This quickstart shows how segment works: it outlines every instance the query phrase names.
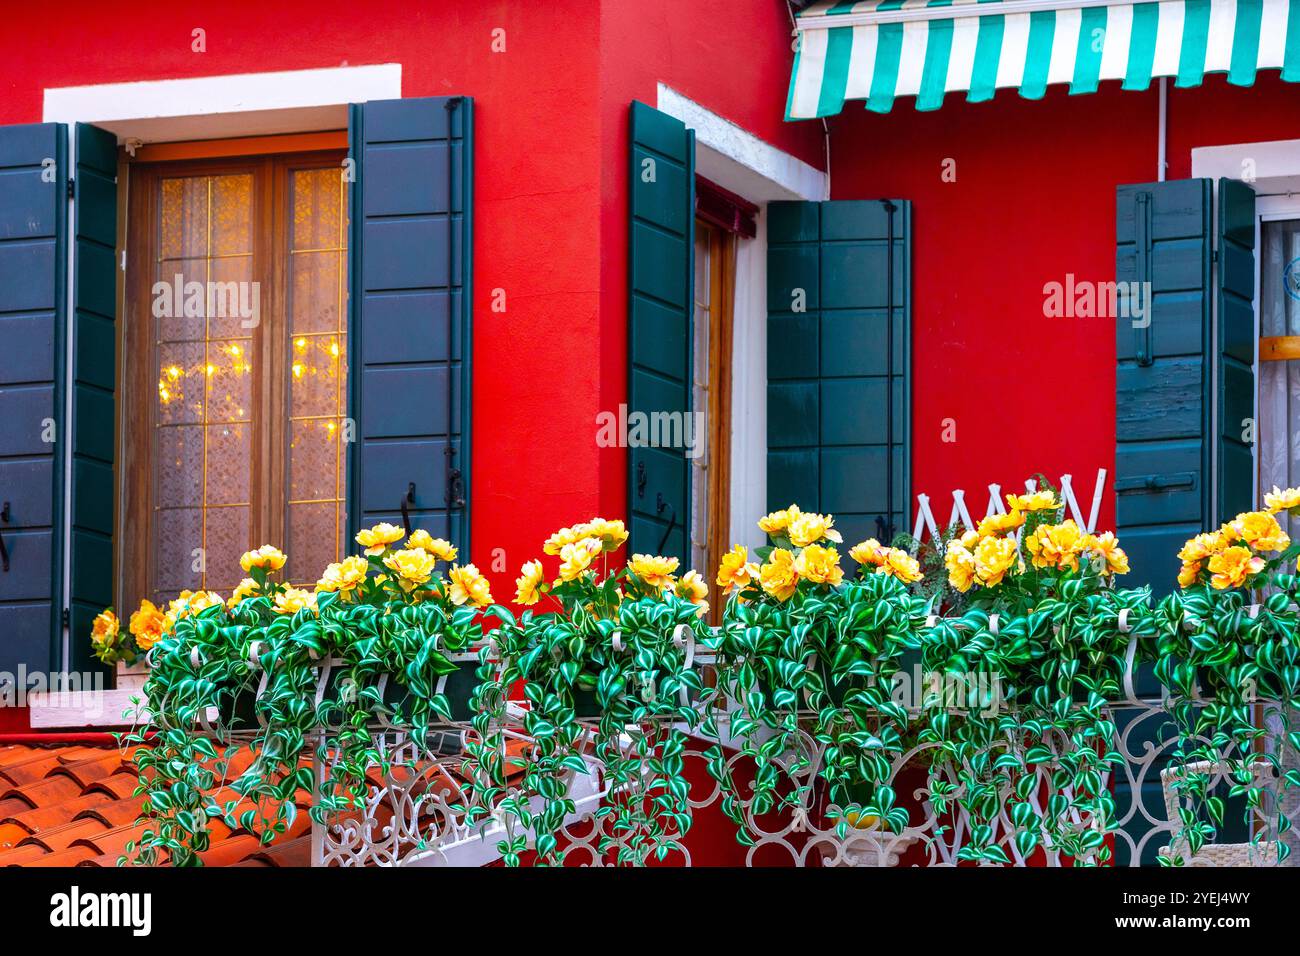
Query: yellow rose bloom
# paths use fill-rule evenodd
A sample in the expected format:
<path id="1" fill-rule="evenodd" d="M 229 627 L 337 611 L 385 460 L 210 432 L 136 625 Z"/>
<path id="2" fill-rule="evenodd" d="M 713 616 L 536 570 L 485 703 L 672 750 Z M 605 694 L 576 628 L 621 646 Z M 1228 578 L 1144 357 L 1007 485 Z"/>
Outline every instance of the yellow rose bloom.
<path id="1" fill-rule="evenodd" d="M 628 533 L 622 520 L 609 520 L 597 517 L 581 526 L 584 536 L 599 539 L 605 551 L 614 551 L 628 539 Z"/>
<path id="2" fill-rule="evenodd" d="M 524 564 L 521 570 L 521 574 L 516 581 L 517 592 L 515 601 L 521 605 L 535 605 L 540 599 L 544 576 L 544 571 L 541 561 L 534 560 Z"/>
<path id="3" fill-rule="evenodd" d="M 742 590 L 750 585 L 759 575 L 758 565 L 747 560 L 747 547 L 738 544 L 733 549 L 722 557 L 716 580 L 716 584 L 725 590 Z"/>
<path id="4" fill-rule="evenodd" d="M 696 570 L 690 570 L 676 583 L 674 591 L 677 596 L 690 602 L 698 607 L 698 615 L 702 617 L 707 613 L 709 605 L 707 600 L 708 590 L 707 584 Z"/>
<path id="5" fill-rule="evenodd" d="M 1084 547 L 1094 552 L 1104 559 L 1103 573 L 1108 575 L 1128 573 L 1130 569 L 1126 553 L 1118 546 L 1118 542 L 1113 532 L 1105 532 L 1100 535 L 1086 535 L 1084 541 Z"/>
<path id="6" fill-rule="evenodd" d="M 401 540 L 405 535 L 403 529 L 385 521 L 370 528 L 359 531 L 354 540 L 364 548 L 364 555 L 373 556 L 381 554 L 391 545 Z"/>
<path id="7" fill-rule="evenodd" d="M 1179 552 L 1177 556 L 1182 562 L 1201 562 L 1223 549 L 1226 543 L 1221 532 L 1207 532 L 1198 534 L 1187 541 Z"/>
<path id="8" fill-rule="evenodd" d="M 425 550 L 417 548 L 389 552 L 383 559 L 383 564 L 398 575 L 400 588 L 405 591 L 410 591 L 428 582 L 434 571 L 436 563 L 434 556 Z"/>
<path id="9" fill-rule="evenodd" d="M 974 556 L 968 548 L 959 540 L 954 540 L 949 542 L 945 557 L 945 566 L 948 571 L 950 584 L 958 591 L 964 593 L 969 590 L 975 579 L 976 565 Z"/>
<path id="10" fill-rule="evenodd" d="M 850 558 L 860 565 L 868 565 L 879 566 L 885 562 L 885 550 L 876 539 L 872 538 L 856 544 L 849 551 Z"/>
<path id="11" fill-rule="evenodd" d="M 271 545 L 264 545 L 256 549 L 246 552 L 241 556 L 240 561 L 241 568 L 247 573 L 256 567 L 269 571 L 278 571 L 283 567 L 287 559 L 285 554 L 277 548 Z"/>
<path id="12" fill-rule="evenodd" d="M 1057 525 L 1040 525 L 1026 540 L 1026 547 L 1030 553 L 1032 563 L 1038 568 L 1078 569 L 1078 558 L 1085 545 L 1085 536 L 1071 518 Z"/>
<path id="13" fill-rule="evenodd" d="M 255 597 L 259 592 L 259 588 L 256 582 L 251 578 L 244 578 L 235 588 L 227 602 L 227 606 L 232 608 L 239 604 L 245 597 Z"/>
<path id="14" fill-rule="evenodd" d="M 1054 511 L 1060 508 L 1060 504 L 1056 499 L 1054 493 L 1049 490 L 1041 490 L 1021 495 L 1013 494 L 1006 494 L 1007 504 L 1012 511 L 1030 512 L 1047 511 Z"/>
<path id="15" fill-rule="evenodd" d="M 582 525 L 562 528 L 550 536 L 543 545 L 543 552 L 548 555 L 553 556 L 559 555 L 565 545 L 574 544 L 583 539 L 587 536 Z"/>
<path id="16" fill-rule="evenodd" d="M 103 646 L 116 639 L 120 630 L 120 622 L 111 609 L 106 609 L 97 615 L 92 623 L 91 640 L 94 645 Z"/>
<path id="17" fill-rule="evenodd" d="M 1012 538 L 996 537 L 989 537 L 981 540 L 977 545 L 973 553 L 976 580 L 983 586 L 992 587 L 1001 583 L 1006 573 L 1016 561 L 1018 556 L 1015 542 Z"/>
<path id="18" fill-rule="evenodd" d="M 163 613 L 150 601 L 146 599 L 141 601 L 140 608 L 131 615 L 129 623 L 129 631 L 134 637 L 137 645 L 142 651 L 146 651 L 154 646 L 163 636 L 165 619 Z"/>
<path id="19" fill-rule="evenodd" d="M 795 560 L 794 569 L 798 576 L 814 583 L 836 585 L 841 583 L 843 575 L 839 562 L 839 554 L 835 549 L 813 544 L 804 547 Z"/>
<path id="20" fill-rule="evenodd" d="M 1244 585 L 1248 577 L 1261 572 L 1266 564 L 1263 558 L 1253 555 L 1248 547 L 1232 546 L 1212 556 L 1209 560 L 1208 566 L 1211 573 L 1211 586 L 1216 589 L 1225 589 Z"/>
<path id="21" fill-rule="evenodd" d="M 274 608 L 277 613 L 284 614 L 293 614 L 306 609 L 315 610 L 317 597 L 315 593 L 291 587 L 277 594 L 274 599 Z"/>
<path id="22" fill-rule="evenodd" d="M 560 549 L 561 564 L 559 570 L 560 580 L 566 582 L 574 581 L 587 571 L 597 555 L 602 554 L 603 544 L 598 538 L 585 538 L 566 544 Z"/>
<path id="23" fill-rule="evenodd" d="M 804 547 L 815 544 L 824 539 L 838 543 L 842 541 L 840 533 L 833 529 L 833 517 L 814 513 L 802 513 L 791 519 L 788 529 L 790 540 L 796 547 Z"/>
<path id="24" fill-rule="evenodd" d="M 798 574 L 795 568 L 795 557 L 788 549 L 776 548 L 770 553 L 768 562 L 760 568 L 760 584 L 765 592 L 783 602 L 787 600 L 796 592 L 798 583 Z"/>
<path id="25" fill-rule="evenodd" d="M 328 565 L 317 584 L 316 589 L 318 593 L 338 592 L 344 600 L 350 600 L 353 591 L 365 581 L 369 570 L 369 564 L 364 558 L 357 556 L 349 556 L 342 561 Z"/>
<path id="26" fill-rule="evenodd" d="M 1197 583 L 1202 569 L 1202 562 L 1197 561 L 1183 563 L 1178 574 L 1177 580 L 1180 587 L 1187 588 Z"/>
<path id="27" fill-rule="evenodd" d="M 1244 541 L 1255 550 L 1263 552 L 1286 550 L 1290 543 L 1290 538 L 1282 529 L 1273 513 L 1259 511 L 1240 514 L 1223 528 L 1226 537 L 1232 537 Z"/>
<path id="28" fill-rule="evenodd" d="M 980 538 L 992 535 L 1014 530 L 1024 525 L 1025 521 L 1024 515 L 1020 510 L 1013 508 L 1010 512 L 1003 514 L 995 514 L 987 516 L 979 522 L 976 532 Z"/>
<path id="29" fill-rule="evenodd" d="M 679 560 L 674 557 L 666 557 L 642 554 L 634 554 L 627 565 L 634 575 L 646 585 L 653 588 L 661 588 L 671 585 L 673 576 L 679 567 Z"/>
<path id="30" fill-rule="evenodd" d="M 1282 491 L 1275 485 L 1271 492 L 1266 493 L 1264 497 L 1266 507 L 1269 512 L 1274 513 L 1296 509 L 1300 509 L 1300 488 L 1290 488 Z"/>
<path id="31" fill-rule="evenodd" d="M 449 573 L 451 584 L 448 594 L 453 604 L 459 606 L 469 603 L 476 607 L 481 608 L 493 603 L 493 598 L 490 592 L 490 583 L 478 570 L 473 563 L 458 567 L 453 567 Z"/>
<path id="32" fill-rule="evenodd" d="M 433 538 L 425 529 L 418 529 L 410 535 L 405 545 L 406 549 L 417 549 L 422 550 L 445 562 L 452 562 L 458 557 L 458 549 L 449 542 L 441 538 Z"/>
<path id="33" fill-rule="evenodd" d="M 224 605 L 224 601 L 217 592 L 207 591 L 192 592 L 184 589 L 177 598 L 169 603 L 169 613 L 173 621 L 215 605 Z"/>
<path id="34" fill-rule="evenodd" d="M 797 505 L 793 504 L 784 510 L 773 512 L 758 521 L 758 527 L 768 535 L 778 535 L 784 533 L 790 526 L 793 521 L 799 517 L 801 513 Z"/>
<path id="35" fill-rule="evenodd" d="M 889 575 L 897 578 L 905 583 L 915 583 L 920 581 L 924 578 L 918 561 L 904 550 L 896 548 L 888 548 L 885 555 L 885 562 L 877 568 L 876 573 Z"/>

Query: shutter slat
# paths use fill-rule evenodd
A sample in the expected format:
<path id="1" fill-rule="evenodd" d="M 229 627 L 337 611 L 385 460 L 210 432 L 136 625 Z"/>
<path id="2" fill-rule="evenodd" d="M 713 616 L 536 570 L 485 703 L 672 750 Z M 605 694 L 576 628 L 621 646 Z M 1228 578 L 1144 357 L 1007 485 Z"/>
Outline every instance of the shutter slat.
<path id="1" fill-rule="evenodd" d="M 632 102 L 630 116 L 629 318 L 628 423 L 629 536 L 628 553 L 657 553 L 678 558 L 684 570 L 690 565 L 691 461 L 683 441 L 672 447 L 632 446 L 638 416 L 683 425 L 693 410 L 692 382 L 694 273 L 694 134 L 678 120 L 639 102 Z"/>
<path id="2" fill-rule="evenodd" d="M 57 665 L 62 633 L 62 591 L 63 449 L 67 236 L 67 128 L 59 123 L 0 127 L 0 338 L 6 358 L 0 362 L 0 502 L 8 502 L 8 519 L 0 522 L 9 557 L 9 571 L 0 571 L 0 671 L 15 673 L 20 663 L 32 671 L 49 671 Z"/>
<path id="3" fill-rule="evenodd" d="M 1117 370 L 1116 385 L 1116 530 L 1131 560 L 1126 585 L 1150 584 L 1157 595 L 1167 594 L 1175 584 L 1178 551 L 1187 538 L 1208 526 L 1211 521 L 1209 419 L 1210 364 L 1206 361 L 1210 324 L 1211 182 L 1202 179 L 1120 186 L 1117 191 L 1117 282 L 1150 282 L 1151 294 L 1142 293 L 1148 314 L 1138 322 L 1122 314 L 1116 317 Z"/>
<path id="4" fill-rule="evenodd" d="M 847 543 L 881 535 L 887 521 L 896 533 L 907 530 L 907 507 L 910 497 L 910 204 L 898 200 L 892 203 L 893 256 L 890 276 L 890 210 L 881 201 L 775 202 L 768 207 L 768 506 L 775 510 L 796 502 L 802 509 L 833 512 Z"/>
<path id="5" fill-rule="evenodd" d="M 472 100 L 462 97 L 429 97 L 355 104 L 350 114 L 349 151 L 355 173 L 349 189 L 351 224 L 349 259 L 350 306 L 349 367 L 350 408 L 359 433 L 349 452 L 349 536 L 382 520 L 401 525 L 401 503 L 412 483 L 416 486 L 409 510 L 412 525 L 453 541 L 469 561 L 470 413 L 472 341 L 470 303 L 472 203 Z M 449 481 L 453 469 L 459 470 L 459 482 Z"/>
<path id="6" fill-rule="evenodd" d="M 1220 521 L 1252 509 L 1255 500 L 1253 446 L 1256 436 L 1254 356 L 1256 331 L 1254 311 L 1255 275 L 1255 194 L 1252 187 L 1238 180 L 1220 179 L 1218 186 L 1218 358 L 1219 362 L 1218 509 Z"/>
<path id="7" fill-rule="evenodd" d="M 71 468 L 69 594 L 69 667 L 81 673 L 99 666 L 91 654 L 89 637 L 94 616 L 114 601 L 114 472 L 116 352 L 116 280 L 116 135 L 90 125 L 76 124 L 73 281 Z"/>

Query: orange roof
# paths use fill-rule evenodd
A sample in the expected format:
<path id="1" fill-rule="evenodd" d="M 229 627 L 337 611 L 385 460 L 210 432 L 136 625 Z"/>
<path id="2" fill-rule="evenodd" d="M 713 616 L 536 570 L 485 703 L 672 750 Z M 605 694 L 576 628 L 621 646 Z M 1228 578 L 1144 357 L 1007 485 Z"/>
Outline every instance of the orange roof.
<path id="1" fill-rule="evenodd" d="M 137 823 L 144 798 L 133 795 L 138 779 L 132 760 L 134 750 L 61 744 L 46 746 L 17 745 L 0 747 L 0 866 L 115 866 L 129 841 L 137 839 L 145 827 Z M 207 865 L 224 866 L 245 863 L 260 866 L 307 866 L 310 862 L 310 820 L 301 812 L 288 832 L 266 847 L 247 830 L 231 830 L 219 821 L 210 822 L 211 847 L 200 855 Z M 240 799 L 232 791 L 218 794 L 223 801 Z M 305 809 L 306 793 L 299 807 Z"/>
<path id="2" fill-rule="evenodd" d="M 53 743 L 47 746 L 0 745 L 0 866 L 116 866 L 129 841 L 138 839 L 146 826 L 138 823 L 144 798 L 133 794 L 139 778 L 132 760 L 135 750 Z M 205 865 L 279 867 L 310 866 L 309 794 L 301 790 L 296 801 L 299 811 L 290 830 L 266 846 L 245 829 L 232 830 L 220 820 L 209 820 L 210 848 L 199 854 Z M 459 797 L 462 780 L 444 769 L 432 767 L 423 774 L 419 789 L 445 793 L 451 800 Z M 523 742 L 511 740 L 507 747 L 511 778 L 523 772 Z M 222 804 L 234 801 L 240 804 L 234 817 L 255 806 L 227 787 L 212 794 Z M 228 772 L 231 778 L 246 770 L 252 758 L 246 751 L 232 755 Z M 371 812 L 379 826 L 386 825 L 392 809 L 382 805 Z M 393 767 L 394 777 L 402 778 L 414 772 L 409 768 Z"/>

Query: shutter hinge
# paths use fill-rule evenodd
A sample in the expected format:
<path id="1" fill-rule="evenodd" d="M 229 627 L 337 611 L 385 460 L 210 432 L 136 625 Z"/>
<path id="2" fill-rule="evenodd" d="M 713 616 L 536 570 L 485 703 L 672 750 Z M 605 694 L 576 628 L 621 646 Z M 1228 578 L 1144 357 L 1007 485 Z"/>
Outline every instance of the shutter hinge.
<path id="1" fill-rule="evenodd" d="M 125 274 L 126 270 L 127 252 L 124 248 L 121 252 L 121 262 L 120 269 Z"/>
<path id="2" fill-rule="evenodd" d="M 70 609 L 65 606 L 62 610 L 62 625 L 65 629 L 70 627 Z"/>
<path id="3" fill-rule="evenodd" d="M 70 201 L 75 198 L 75 178 L 69 177 L 67 181 L 67 197 Z"/>

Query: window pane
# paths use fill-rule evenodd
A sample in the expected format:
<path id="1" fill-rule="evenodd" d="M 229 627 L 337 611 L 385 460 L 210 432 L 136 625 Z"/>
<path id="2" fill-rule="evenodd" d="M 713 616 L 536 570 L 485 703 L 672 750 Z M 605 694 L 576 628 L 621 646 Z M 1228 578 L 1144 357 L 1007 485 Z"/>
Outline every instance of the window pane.
<path id="1" fill-rule="evenodd" d="M 326 564 L 339 559 L 345 552 L 345 449 L 342 439 L 346 398 L 346 233 L 345 186 L 340 167 L 291 171 L 289 179 L 291 216 L 288 263 L 289 377 L 289 452 L 287 550 L 289 579 L 300 584 L 314 582 Z"/>
<path id="2" fill-rule="evenodd" d="M 183 589 L 229 589 L 242 577 L 237 558 L 250 544 L 251 468 L 254 424 L 253 359 L 255 319 L 260 313 L 252 284 L 252 175 L 243 174 L 166 178 L 159 184 L 159 248 L 151 306 L 154 323 L 154 366 L 158 376 L 153 418 L 153 495 L 151 599 L 168 601 Z"/>

